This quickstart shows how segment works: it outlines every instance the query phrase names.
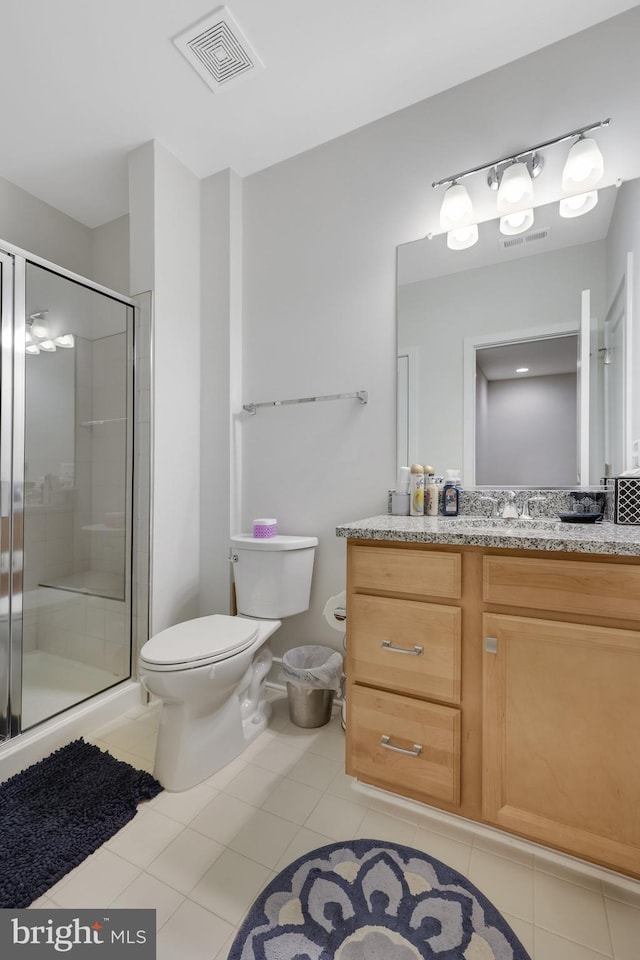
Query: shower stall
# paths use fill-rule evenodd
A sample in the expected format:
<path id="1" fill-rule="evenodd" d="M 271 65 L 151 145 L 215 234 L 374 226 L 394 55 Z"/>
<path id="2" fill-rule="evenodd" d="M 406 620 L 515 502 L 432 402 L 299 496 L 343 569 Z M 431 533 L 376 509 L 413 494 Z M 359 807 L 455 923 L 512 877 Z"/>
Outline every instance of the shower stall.
<path id="1" fill-rule="evenodd" d="M 146 575 L 134 591 L 134 562 L 143 566 L 148 553 L 142 525 L 134 527 L 134 498 L 144 486 L 139 450 L 135 450 L 142 424 L 134 413 L 141 394 L 134 375 L 140 317 L 135 302 L 6 244 L 0 244 L 0 756 L 6 744 L 131 679 L 136 629 L 144 628 Z"/>

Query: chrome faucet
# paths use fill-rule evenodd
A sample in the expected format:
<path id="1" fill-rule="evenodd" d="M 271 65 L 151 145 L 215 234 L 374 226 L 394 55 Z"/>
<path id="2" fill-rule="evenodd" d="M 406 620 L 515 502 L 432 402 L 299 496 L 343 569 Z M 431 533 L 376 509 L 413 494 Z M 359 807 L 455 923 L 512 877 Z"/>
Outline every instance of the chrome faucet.
<path id="1" fill-rule="evenodd" d="M 497 517 L 497 506 L 498 502 L 496 498 L 488 496 L 483 496 L 479 498 L 479 502 L 486 502 L 491 504 L 491 510 L 489 516 L 493 518 Z"/>
<path id="2" fill-rule="evenodd" d="M 530 513 L 529 505 L 532 503 L 540 503 L 546 501 L 547 497 L 536 495 L 525 498 L 523 511 L 521 515 L 521 519 L 534 519 Z"/>
<path id="3" fill-rule="evenodd" d="M 501 516 L 504 518 L 518 519 L 519 515 L 515 501 L 516 499 L 516 495 L 514 491 L 508 491 L 505 496 L 505 500 L 502 507 Z"/>

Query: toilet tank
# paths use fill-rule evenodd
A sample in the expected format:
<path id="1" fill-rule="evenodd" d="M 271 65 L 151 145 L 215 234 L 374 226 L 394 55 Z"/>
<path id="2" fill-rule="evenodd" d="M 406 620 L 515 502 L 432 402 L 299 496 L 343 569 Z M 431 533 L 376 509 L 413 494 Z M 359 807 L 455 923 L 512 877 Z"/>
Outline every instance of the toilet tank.
<path id="1" fill-rule="evenodd" d="M 237 611 L 241 615 L 271 619 L 279 619 L 308 610 L 314 557 L 317 538 L 311 537 L 278 535 L 270 538 L 258 538 L 241 534 L 231 538 L 231 553 L 236 559 L 233 564 Z"/>

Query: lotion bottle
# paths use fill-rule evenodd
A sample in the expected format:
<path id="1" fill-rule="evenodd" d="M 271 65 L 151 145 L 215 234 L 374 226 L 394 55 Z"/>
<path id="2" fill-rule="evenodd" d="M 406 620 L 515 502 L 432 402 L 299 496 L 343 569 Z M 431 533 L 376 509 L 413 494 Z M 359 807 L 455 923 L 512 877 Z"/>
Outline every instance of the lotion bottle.
<path id="1" fill-rule="evenodd" d="M 420 464 L 412 464 L 410 474 L 410 516 L 424 516 L 424 467 Z"/>
<path id="2" fill-rule="evenodd" d="M 425 489 L 425 515 L 432 516 L 437 516 L 439 511 L 439 489 L 435 481 L 435 475 L 433 471 L 426 474 Z"/>

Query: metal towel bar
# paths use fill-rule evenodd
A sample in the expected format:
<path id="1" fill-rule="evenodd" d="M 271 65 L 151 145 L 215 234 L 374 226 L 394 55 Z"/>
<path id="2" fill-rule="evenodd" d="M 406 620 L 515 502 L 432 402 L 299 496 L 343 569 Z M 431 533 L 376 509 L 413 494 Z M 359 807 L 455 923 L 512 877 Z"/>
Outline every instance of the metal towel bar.
<path id="1" fill-rule="evenodd" d="M 356 392 L 339 394 L 282 400 L 243 404 L 243 410 L 251 415 L 255 415 L 257 408 L 267 406 L 278 406 L 323 401 L 327 400 L 358 399 L 362 405 L 368 403 L 368 393 L 365 389 Z"/>

